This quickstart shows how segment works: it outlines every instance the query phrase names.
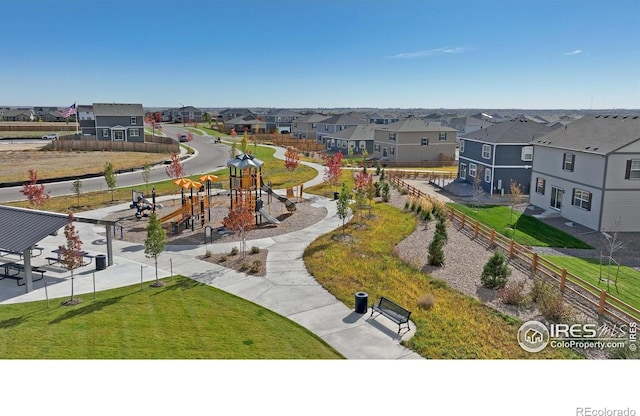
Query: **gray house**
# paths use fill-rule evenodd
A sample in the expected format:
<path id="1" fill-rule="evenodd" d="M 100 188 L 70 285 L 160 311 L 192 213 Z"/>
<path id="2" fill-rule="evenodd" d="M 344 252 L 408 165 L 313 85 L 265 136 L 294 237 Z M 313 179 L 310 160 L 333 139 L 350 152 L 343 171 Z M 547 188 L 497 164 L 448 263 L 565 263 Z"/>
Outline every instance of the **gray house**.
<path id="1" fill-rule="evenodd" d="M 518 183 L 525 194 L 529 192 L 533 159 L 533 145 L 529 142 L 553 130 L 549 127 L 523 118 L 519 118 L 488 126 L 460 136 L 458 170 L 460 179 L 472 184 L 477 175 L 481 175 L 481 184 L 484 192 L 490 195 L 508 193 L 511 181 Z"/>
<path id="2" fill-rule="evenodd" d="M 346 156 L 349 154 L 349 149 L 352 149 L 354 155 L 362 155 L 364 149 L 366 150 L 368 155 L 372 155 L 373 153 L 374 131 L 375 125 L 370 124 L 355 126 L 324 136 L 327 144 L 327 150 L 334 152 L 342 151 L 343 155 Z"/>
<path id="3" fill-rule="evenodd" d="M 374 134 L 374 148 L 373 155 L 374 159 L 387 160 L 397 162 L 450 161 L 455 160 L 456 140 L 456 130 L 442 125 L 436 122 L 430 122 L 414 117 L 410 117 L 391 124 L 376 126 Z"/>
<path id="4" fill-rule="evenodd" d="M 97 136 L 96 131 L 95 117 L 93 111 L 93 105 L 77 105 L 76 111 L 77 111 L 78 122 L 83 136 Z"/>
<path id="5" fill-rule="evenodd" d="M 97 140 L 125 141 L 134 142 L 144 142 L 144 112 L 142 104 L 113 104 L 93 103 L 93 115 L 95 119 L 95 129 Z"/>
<path id="6" fill-rule="evenodd" d="M 293 124 L 301 115 L 297 112 L 286 109 L 272 109 L 264 116 L 266 124 L 267 131 L 271 132 L 277 129 L 279 133 L 291 133 Z"/>
<path id="7" fill-rule="evenodd" d="M 352 115 L 346 114 L 340 114 L 325 119 L 317 123 L 316 136 L 317 143 L 321 143 L 326 145 L 326 141 L 325 137 L 343 130 L 360 125 L 367 124 L 367 121 L 363 118 L 357 118 Z"/>
<path id="8" fill-rule="evenodd" d="M 293 137 L 303 139 L 316 139 L 316 135 L 317 123 L 329 118 L 329 116 L 323 114 L 315 113 L 303 115 L 294 121 L 292 127 L 292 133 Z"/>
<path id="9" fill-rule="evenodd" d="M 533 141 L 535 155 L 532 171 L 532 189 L 530 193 L 530 204 L 556 213 L 569 220 L 598 231 L 640 232 L 640 118 L 636 115 L 588 115 Z"/>

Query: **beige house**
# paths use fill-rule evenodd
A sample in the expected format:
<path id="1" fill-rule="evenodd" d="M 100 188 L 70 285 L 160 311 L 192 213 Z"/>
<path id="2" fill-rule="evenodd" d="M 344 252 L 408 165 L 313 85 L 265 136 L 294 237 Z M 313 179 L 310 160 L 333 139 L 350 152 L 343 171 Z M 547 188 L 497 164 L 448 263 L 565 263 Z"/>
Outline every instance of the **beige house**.
<path id="1" fill-rule="evenodd" d="M 374 135 L 374 150 L 373 155 L 374 159 L 385 160 L 401 163 L 431 161 L 451 161 L 455 160 L 456 142 L 456 129 L 443 126 L 439 123 L 426 121 L 415 117 L 410 117 L 397 122 L 375 128 Z"/>

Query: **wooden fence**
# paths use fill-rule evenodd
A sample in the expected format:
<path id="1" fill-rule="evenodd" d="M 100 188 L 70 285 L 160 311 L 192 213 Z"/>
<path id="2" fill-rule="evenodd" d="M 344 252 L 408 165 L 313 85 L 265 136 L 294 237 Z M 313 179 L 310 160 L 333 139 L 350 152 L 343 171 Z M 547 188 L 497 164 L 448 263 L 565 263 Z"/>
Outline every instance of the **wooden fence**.
<path id="1" fill-rule="evenodd" d="M 526 247 L 519 244 L 485 225 L 450 206 L 447 206 L 449 220 L 477 243 L 486 245 L 488 248 L 499 249 L 506 254 L 514 266 L 535 276 L 543 278 L 558 287 L 563 296 L 569 296 L 600 315 L 609 317 L 626 324 L 632 321 L 640 324 L 640 311 L 617 298 L 606 291 L 571 273 L 565 269 L 545 259 Z M 397 187 L 405 189 L 411 195 L 417 197 L 430 197 L 427 194 L 407 184 L 398 177 L 390 173 L 389 181 Z"/>
<path id="2" fill-rule="evenodd" d="M 160 153 L 179 153 L 179 145 L 174 142 L 173 144 L 157 143 L 113 141 L 89 139 L 82 139 L 80 140 L 54 140 L 44 148 L 44 149 L 58 151 L 121 151 L 135 152 Z"/>
<path id="3" fill-rule="evenodd" d="M 40 132 L 49 131 L 53 132 L 60 131 L 76 132 L 77 127 L 75 123 L 53 122 L 0 122 L 0 131 L 29 131 Z"/>

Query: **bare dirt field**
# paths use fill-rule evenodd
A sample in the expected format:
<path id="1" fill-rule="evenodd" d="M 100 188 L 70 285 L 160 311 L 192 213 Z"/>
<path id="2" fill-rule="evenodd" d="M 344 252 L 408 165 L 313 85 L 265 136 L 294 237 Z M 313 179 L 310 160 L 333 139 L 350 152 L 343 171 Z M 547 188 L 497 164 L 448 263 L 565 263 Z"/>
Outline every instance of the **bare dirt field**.
<path id="1" fill-rule="evenodd" d="M 28 180 L 28 169 L 36 169 L 40 179 L 82 175 L 86 174 L 103 172 L 105 162 L 110 161 L 116 170 L 137 167 L 142 167 L 146 163 L 153 164 L 167 160 L 171 157 L 167 154 L 132 152 L 71 152 L 41 151 L 40 147 L 45 144 L 20 144 L 0 143 L 0 177 L 3 182 L 12 182 Z"/>

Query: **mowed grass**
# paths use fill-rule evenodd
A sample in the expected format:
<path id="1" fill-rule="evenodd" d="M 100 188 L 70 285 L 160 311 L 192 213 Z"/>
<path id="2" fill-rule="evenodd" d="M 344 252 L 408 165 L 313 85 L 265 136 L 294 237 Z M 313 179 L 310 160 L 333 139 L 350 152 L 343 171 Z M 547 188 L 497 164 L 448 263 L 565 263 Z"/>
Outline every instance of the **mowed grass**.
<path id="1" fill-rule="evenodd" d="M 491 206 L 480 206 L 478 209 L 455 203 L 450 203 L 449 205 L 471 218 L 477 220 L 501 234 L 524 246 L 533 246 L 554 247 L 571 248 L 592 249 L 593 247 L 578 239 L 562 231 L 548 225 L 531 216 L 521 214 L 514 209 L 512 218 L 510 206 L 489 205 Z M 512 224 L 516 223 L 516 230 L 514 234 Z"/>
<path id="2" fill-rule="evenodd" d="M 368 292 L 370 304 L 384 295 L 412 311 L 411 320 L 418 326 L 415 334 L 406 345 L 425 358 L 450 359 L 519 359 L 523 358 L 556 359 L 579 358 L 574 352 L 564 349 L 548 349 L 536 354 L 526 353 L 517 343 L 517 331 L 521 323 L 517 319 L 501 314 L 478 301 L 453 290 L 441 281 L 435 280 L 411 265 L 402 261 L 394 252 L 395 245 L 414 231 L 417 224 L 413 215 L 383 203 L 374 204 L 373 217 L 365 221 L 365 227 L 352 228 L 348 223 L 344 231 L 353 236 L 355 242 L 347 243 L 338 242 L 332 237 L 343 233 L 341 228 L 319 238 L 305 250 L 304 258 L 307 268 L 326 289 L 347 305 L 354 306 L 354 293 L 361 291 Z M 428 310 L 418 308 L 418 298 L 431 292 L 435 297 L 435 306 Z"/>
<path id="3" fill-rule="evenodd" d="M 596 287 L 602 290 L 607 290 L 607 281 L 598 282 L 602 273 L 603 278 L 610 279 L 608 293 L 614 297 L 631 306 L 637 310 L 640 310 L 640 272 L 632 268 L 624 266 L 620 266 L 619 271 L 613 262 L 609 269 L 608 260 L 603 259 L 602 269 L 600 263 L 600 259 L 588 258 L 580 258 L 565 256 L 552 256 L 544 255 L 543 258 L 556 265 L 581 278 Z M 620 304 L 613 301 L 616 305 L 640 318 L 638 314 L 631 311 Z M 591 290 L 597 296 L 601 295 L 599 291 Z M 616 278 L 617 272 L 617 290 L 613 282 Z"/>
<path id="4" fill-rule="evenodd" d="M 299 325 L 277 314 L 248 301 L 184 277 L 166 280 L 167 285 L 161 288 L 146 287 L 142 290 L 136 285 L 98 293 L 95 301 L 92 295 L 80 295 L 84 302 L 72 307 L 60 306 L 60 300 L 52 301 L 49 310 L 45 301 L 20 304 L 0 305 L 0 359 L 337 359 L 343 357 L 318 337 Z"/>

